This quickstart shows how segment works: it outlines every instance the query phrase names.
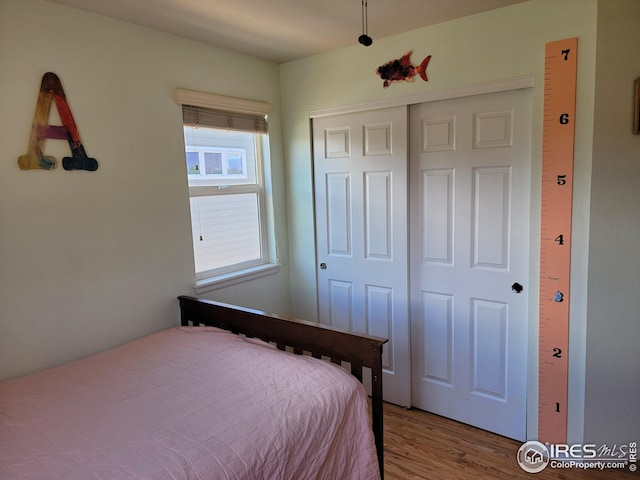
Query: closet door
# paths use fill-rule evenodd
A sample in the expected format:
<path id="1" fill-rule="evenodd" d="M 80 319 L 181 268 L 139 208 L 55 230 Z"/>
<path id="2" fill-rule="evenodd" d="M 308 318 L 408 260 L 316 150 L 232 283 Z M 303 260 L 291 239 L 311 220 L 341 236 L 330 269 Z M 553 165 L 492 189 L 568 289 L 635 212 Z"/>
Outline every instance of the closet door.
<path id="1" fill-rule="evenodd" d="M 412 107 L 410 116 L 411 156 L 411 298 L 412 398 L 414 406 L 518 440 L 526 440 L 526 392 L 529 272 L 531 89 L 524 89 L 427 103 Z"/>
<path id="2" fill-rule="evenodd" d="M 388 338 L 383 353 L 384 376 L 383 385 L 385 400 L 403 406 L 410 406 L 410 361 L 409 344 L 407 191 L 407 107 L 403 106 L 313 119 L 313 145 L 318 275 L 319 322 L 352 331 Z"/>

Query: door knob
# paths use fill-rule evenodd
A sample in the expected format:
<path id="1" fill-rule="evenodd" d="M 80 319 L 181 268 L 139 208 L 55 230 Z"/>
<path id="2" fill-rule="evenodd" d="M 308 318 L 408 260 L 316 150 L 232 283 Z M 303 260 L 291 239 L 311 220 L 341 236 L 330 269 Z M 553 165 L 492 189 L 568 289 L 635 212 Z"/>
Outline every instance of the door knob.
<path id="1" fill-rule="evenodd" d="M 523 286 L 517 282 L 514 282 L 512 286 L 512 291 L 518 294 L 522 292 L 523 290 Z"/>
<path id="2" fill-rule="evenodd" d="M 320 269 L 322 270 L 326 270 L 327 268 L 326 262 L 325 264 L 324 262 L 320 264 Z"/>

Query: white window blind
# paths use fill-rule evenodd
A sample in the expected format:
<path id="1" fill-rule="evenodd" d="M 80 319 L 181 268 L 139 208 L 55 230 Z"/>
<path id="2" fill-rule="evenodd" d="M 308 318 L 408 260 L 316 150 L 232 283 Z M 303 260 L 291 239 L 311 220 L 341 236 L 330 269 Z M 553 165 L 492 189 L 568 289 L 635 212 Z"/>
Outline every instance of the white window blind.
<path id="1" fill-rule="evenodd" d="M 265 116 L 227 112 L 199 106 L 189 105 L 182 105 L 183 121 L 185 125 L 196 126 L 205 126 L 207 127 L 261 133 L 267 133 L 267 121 Z"/>

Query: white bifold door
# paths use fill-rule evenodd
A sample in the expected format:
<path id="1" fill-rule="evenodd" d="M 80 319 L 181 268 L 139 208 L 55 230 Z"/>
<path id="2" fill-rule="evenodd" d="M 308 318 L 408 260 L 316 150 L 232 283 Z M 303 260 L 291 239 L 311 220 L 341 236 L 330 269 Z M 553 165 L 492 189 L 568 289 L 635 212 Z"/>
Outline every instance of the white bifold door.
<path id="1" fill-rule="evenodd" d="M 412 403 L 416 407 L 515 439 L 526 440 L 526 379 L 527 361 L 529 233 L 531 90 L 525 89 L 428 103 L 411 107 L 411 131 L 411 295 Z"/>
<path id="2" fill-rule="evenodd" d="M 403 406 L 410 406 L 410 365 L 409 340 L 407 199 L 408 191 L 407 166 L 407 106 L 313 119 L 314 179 L 315 185 L 319 322 L 352 331 L 389 338 L 383 352 L 383 387 L 385 400 Z"/>

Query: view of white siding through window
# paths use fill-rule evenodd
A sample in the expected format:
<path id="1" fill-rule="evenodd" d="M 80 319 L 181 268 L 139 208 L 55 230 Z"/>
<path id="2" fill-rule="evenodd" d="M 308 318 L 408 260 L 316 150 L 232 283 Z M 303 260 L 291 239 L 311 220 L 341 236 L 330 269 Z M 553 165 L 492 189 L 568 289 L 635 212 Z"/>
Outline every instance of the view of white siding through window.
<path id="1" fill-rule="evenodd" d="M 185 138 L 186 164 L 189 182 L 191 213 L 196 271 L 197 278 L 203 278 L 265 263 L 266 257 L 262 221 L 262 201 L 260 161 L 261 157 L 259 134 L 199 127 L 184 126 Z"/>
<path id="2" fill-rule="evenodd" d="M 259 224 L 258 220 L 258 206 L 256 194 L 239 194 L 237 195 L 191 197 L 192 222 L 194 238 L 194 248 L 197 271 L 206 271 L 241 263 L 261 257 Z"/>

